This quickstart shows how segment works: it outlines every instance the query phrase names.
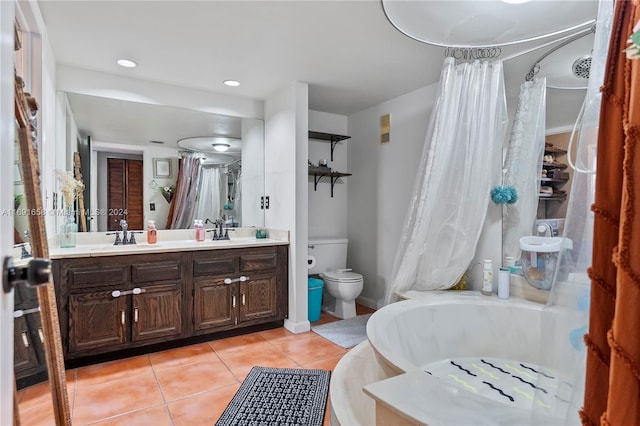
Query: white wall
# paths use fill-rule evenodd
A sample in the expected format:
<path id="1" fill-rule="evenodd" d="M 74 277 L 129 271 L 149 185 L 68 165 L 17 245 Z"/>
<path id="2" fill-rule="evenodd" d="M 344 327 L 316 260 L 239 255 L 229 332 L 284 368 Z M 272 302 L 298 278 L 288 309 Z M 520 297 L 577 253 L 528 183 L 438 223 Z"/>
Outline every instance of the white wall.
<path id="1" fill-rule="evenodd" d="M 347 238 L 347 190 L 350 177 L 341 178 L 335 185 L 333 199 L 331 195 L 331 188 L 330 179 L 326 177 L 322 178 L 317 186 L 317 190 L 314 189 L 314 176 L 308 176 L 308 197 L 309 201 L 308 222 L 308 231 L 309 239 L 318 238 Z M 309 139 L 308 158 L 315 166 L 319 160 L 326 159 L 331 170 L 349 173 L 347 157 L 349 140 L 337 144 L 334 151 L 333 160 L 331 162 L 331 146 L 330 142 Z M 342 135 L 348 135 L 348 116 L 309 110 L 309 130 Z"/>
<path id="2" fill-rule="evenodd" d="M 58 65 L 57 72 L 57 89 L 62 91 L 81 94 L 153 104 L 179 107 L 212 113 L 222 114 L 246 118 L 262 118 L 264 113 L 262 101 L 220 94 L 208 91 L 114 75 L 62 65 Z"/>
<path id="3" fill-rule="evenodd" d="M 306 266 L 307 252 L 308 205 L 307 186 L 308 130 L 308 84 L 299 82 L 294 82 L 268 97 L 265 102 L 265 194 L 270 196 L 270 209 L 265 212 L 265 227 L 290 230 L 289 264 L 288 317 L 285 321 L 285 327 L 296 333 L 307 331 L 311 328 L 307 316 L 307 270 Z"/>
<path id="4" fill-rule="evenodd" d="M 264 195 L 264 160 L 264 126 L 261 120 L 243 119 L 241 124 L 242 140 L 242 150 L 241 154 L 242 158 L 241 187 L 241 221 L 242 226 L 264 226 L 264 211 L 259 208 L 260 197 Z"/>
<path id="5" fill-rule="evenodd" d="M 348 171 L 354 175 L 349 178 L 349 196 L 347 206 L 347 231 L 349 244 L 347 264 L 355 271 L 364 275 L 364 289 L 358 302 L 375 308 L 381 306 L 387 286 L 390 282 L 394 259 L 409 203 L 412 196 L 415 177 L 425 138 L 431 111 L 435 100 L 437 85 L 433 84 L 349 116 L 348 134 L 352 137 L 346 144 L 348 153 Z M 380 116 L 391 113 L 391 134 L 389 143 L 380 144 Z"/>

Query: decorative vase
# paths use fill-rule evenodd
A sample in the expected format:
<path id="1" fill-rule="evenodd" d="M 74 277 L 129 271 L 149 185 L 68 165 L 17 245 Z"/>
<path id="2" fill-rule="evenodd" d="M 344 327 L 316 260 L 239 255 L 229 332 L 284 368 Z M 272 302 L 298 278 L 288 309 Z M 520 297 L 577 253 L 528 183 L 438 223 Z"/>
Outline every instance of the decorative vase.
<path id="1" fill-rule="evenodd" d="M 75 218 L 72 211 L 68 210 L 64 218 L 64 222 L 60 226 L 59 230 L 60 240 L 60 248 L 71 248 L 76 246 L 76 235 L 78 231 L 78 226 L 75 222 Z"/>
<path id="2" fill-rule="evenodd" d="M 161 192 L 161 193 L 167 202 L 170 204 L 173 197 L 173 193 L 169 193 L 162 191 Z"/>

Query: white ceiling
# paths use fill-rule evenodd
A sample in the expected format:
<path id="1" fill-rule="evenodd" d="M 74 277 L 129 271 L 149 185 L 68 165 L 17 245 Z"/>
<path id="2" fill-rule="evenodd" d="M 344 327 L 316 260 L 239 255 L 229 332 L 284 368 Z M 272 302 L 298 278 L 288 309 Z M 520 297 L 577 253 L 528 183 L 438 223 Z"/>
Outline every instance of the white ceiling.
<path id="1" fill-rule="evenodd" d="M 424 44 L 403 35 L 388 22 L 379 0 L 338 1 L 64 1 L 40 0 L 39 4 L 58 63 L 88 69 L 255 99 L 263 99 L 292 81 L 308 82 L 310 109 L 348 115 L 438 81 L 443 59 L 443 49 Z M 470 21 L 467 13 L 463 21 L 474 23 L 461 27 L 464 2 L 444 1 L 424 1 L 424 8 L 442 17 L 429 23 L 437 31 L 455 31 L 456 39 L 474 41 L 479 24 L 491 25 L 488 9 L 501 1 L 479 1 L 486 7 L 483 16 Z M 548 127 L 566 126 L 574 120 L 585 92 L 581 90 L 548 90 Z M 569 44 L 542 64 L 541 75 L 549 68 L 549 79 L 559 78 L 563 84 L 584 85 L 570 75 L 572 61 L 590 52 L 590 42 Z M 535 60 L 544 53 L 544 48 L 505 63 L 505 81 L 510 102 L 514 101 L 525 75 Z M 561 23 L 564 14 L 568 23 L 574 21 L 573 10 L 583 15 L 595 17 L 597 1 L 540 1 L 552 9 L 546 15 Z M 509 17 L 513 25 L 531 21 L 527 8 L 512 7 Z M 138 68 L 124 69 L 114 62 L 120 58 L 129 58 L 138 62 Z M 224 79 L 241 80 L 241 86 L 232 89 L 221 84 Z M 442 15 L 445 5 L 450 12 Z M 517 47 L 523 49 L 535 43 Z"/>

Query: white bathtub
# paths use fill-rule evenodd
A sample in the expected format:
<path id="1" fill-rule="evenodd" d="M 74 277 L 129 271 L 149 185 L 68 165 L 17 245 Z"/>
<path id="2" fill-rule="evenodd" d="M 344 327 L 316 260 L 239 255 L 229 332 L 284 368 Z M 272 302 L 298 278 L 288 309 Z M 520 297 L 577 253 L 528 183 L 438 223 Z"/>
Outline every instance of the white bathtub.
<path id="1" fill-rule="evenodd" d="M 331 389 L 332 404 L 336 407 L 332 415 L 332 425 L 371 424 L 376 414 L 372 411 L 373 402 L 363 406 L 360 395 L 351 402 L 348 396 L 366 387 L 368 395 L 374 395 L 388 384 L 390 400 L 383 403 L 392 407 L 394 400 L 409 410 L 399 411 L 406 417 L 409 412 L 414 413 L 413 422 L 429 424 L 459 424 L 469 419 L 478 419 L 475 424 L 512 424 L 524 422 L 539 424 L 535 419 L 551 424 L 564 423 L 556 417 L 559 412 L 566 412 L 568 402 L 561 397 L 571 398 L 568 380 L 540 362 L 540 351 L 543 305 L 525 300 L 513 298 L 506 300 L 484 296 L 477 292 L 446 292 L 430 292 L 426 297 L 394 303 L 384 307 L 372 315 L 367 324 L 368 342 L 353 353 L 353 357 L 345 356 L 336 368 Z M 376 361 L 378 369 L 375 377 L 356 374 L 366 362 L 361 358 L 367 354 Z M 404 383 L 419 384 L 410 393 L 404 394 L 398 374 L 410 379 Z M 468 417 L 442 417 L 449 413 L 464 414 L 464 404 L 474 408 Z M 348 381 L 340 376 L 349 370 Z M 557 336 L 566 335 L 563 329 Z M 488 421 L 479 422 L 480 417 Z"/>

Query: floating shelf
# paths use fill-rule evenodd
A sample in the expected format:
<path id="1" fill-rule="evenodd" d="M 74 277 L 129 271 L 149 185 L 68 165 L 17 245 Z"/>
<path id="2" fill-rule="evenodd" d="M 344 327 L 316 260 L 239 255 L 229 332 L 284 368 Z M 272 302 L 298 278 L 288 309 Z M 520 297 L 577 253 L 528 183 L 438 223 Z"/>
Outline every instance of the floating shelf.
<path id="1" fill-rule="evenodd" d="M 351 138 L 349 136 L 327 133 L 313 131 L 309 131 L 308 134 L 309 139 L 319 140 L 321 141 L 330 142 L 331 146 L 331 161 L 333 161 L 333 155 L 335 147 L 338 142 L 343 141 Z"/>
<path id="2" fill-rule="evenodd" d="M 539 194 L 539 201 L 565 201 L 567 196 L 566 193 L 556 193 L 552 194 Z"/>
<path id="3" fill-rule="evenodd" d="M 568 166 L 566 164 L 558 163 L 551 163 L 543 162 L 542 167 L 546 169 L 566 169 Z"/>
<path id="4" fill-rule="evenodd" d="M 559 148 L 545 146 L 544 150 L 545 154 L 552 154 L 563 155 L 567 154 L 567 151 Z"/>
<path id="5" fill-rule="evenodd" d="M 326 171 L 315 171 L 309 170 L 309 176 L 314 176 L 314 191 L 317 191 L 317 186 L 320 181 L 323 177 L 330 177 L 331 183 L 331 197 L 335 196 L 334 195 L 334 186 L 339 178 L 353 175 L 349 173 L 336 172 L 328 170 Z"/>

